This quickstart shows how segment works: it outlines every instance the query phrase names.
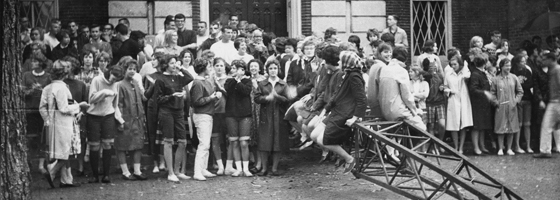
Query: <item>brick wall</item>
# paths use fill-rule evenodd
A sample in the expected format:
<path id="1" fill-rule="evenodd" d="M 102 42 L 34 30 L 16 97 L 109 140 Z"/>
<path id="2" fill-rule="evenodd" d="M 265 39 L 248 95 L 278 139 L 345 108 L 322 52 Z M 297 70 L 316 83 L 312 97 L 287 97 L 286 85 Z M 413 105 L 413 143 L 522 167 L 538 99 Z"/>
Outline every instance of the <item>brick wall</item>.
<path id="1" fill-rule="evenodd" d="M 551 34 L 550 30 L 523 30 L 522 28 L 532 19 L 546 12 L 550 9 L 550 11 L 560 11 L 560 3 L 553 0 L 532 0 L 530 1 L 509 1 L 508 6 L 509 10 L 508 17 L 509 21 L 508 26 L 509 24 L 508 30 L 511 49 L 519 48 L 519 45 L 525 40 L 531 40 L 532 37 L 536 35 L 540 36 L 542 39 L 542 48 L 547 46 L 545 41 L 546 37 Z M 552 33 L 556 34 L 560 33 L 560 29 L 555 29 Z"/>
<path id="2" fill-rule="evenodd" d="M 311 8 L 312 10 L 311 4 L 311 0 L 302 0 L 301 3 L 301 13 L 302 23 L 301 21 L 302 27 L 302 34 L 308 36 L 312 34 L 311 14 Z"/>
<path id="3" fill-rule="evenodd" d="M 470 39 L 474 36 L 477 35 L 482 37 L 485 44 L 492 42 L 488 33 L 498 29 L 502 34 L 502 38 L 509 38 L 508 34 L 507 11 L 507 0 L 494 0 L 490 1 L 484 0 L 470 0 L 468 1 L 452 1 L 452 7 L 453 13 L 452 18 L 453 40 L 452 44 L 464 52 L 468 51 Z"/>
<path id="4" fill-rule="evenodd" d="M 389 15 L 397 15 L 399 18 L 398 26 L 405 30 L 408 36 L 408 41 L 410 45 L 411 43 L 411 35 L 410 30 L 411 24 L 410 17 L 410 9 L 411 1 L 409 0 L 386 0 L 386 14 Z M 376 28 L 381 31 L 382 29 L 380 28 Z"/>
<path id="5" fill-rule="evenodd" d="M 192 3 L 192 13 L 193 17 L 192 22 L 192 30 L 197 30 L 197 26 L 199 21 L 201 21 L 200 12 L 201 14 L 200 5 L 200 0 L 193 0 Z M 210 22 L 207 22 L 208 26 L 209 25 L 208 23 Z"/>
<path id="6" fill-rule="evenodd" d="M 69 20 L 75 20 L 78 24 L 83 25 L 90 25 L 94 23 L 99 24 L 103 24 L 107 23 L 109 18 L 108 11 L 108 5 L 106 0 L 59 0 L 59 17 L 63 23 L 63 27 L 65 27 Z"/>

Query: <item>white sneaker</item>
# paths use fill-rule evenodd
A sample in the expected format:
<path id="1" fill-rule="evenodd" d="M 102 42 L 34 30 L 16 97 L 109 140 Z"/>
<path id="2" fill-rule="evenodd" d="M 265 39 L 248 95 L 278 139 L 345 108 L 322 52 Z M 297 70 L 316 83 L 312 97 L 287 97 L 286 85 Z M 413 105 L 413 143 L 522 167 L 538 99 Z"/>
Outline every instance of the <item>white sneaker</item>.
<path id="1" fill-rule="evenodd" d="M 236 170 L 232 168 L 228 168 L 230 169 L 225 169 L 225 170 L 224 174 L 228 176 L 231 175 L 236 172 Z"/>
<path id="2" fill-rule="evenodd" d="M 244 176 L 248 177 L 252 177 L 253 175 L 250 171 L 246 170 L 247 171 L 243 171 Z"/>
<path id="3" fill-rule="evenodd" d="M 518 149 L 514 152 L 521 154 L 527 153 L 522 149 L 520 148 Z"/>
<path id="4" fill-rule="evenodd" d="M 175 183 L 179 183 L 180 182 L 177 176 L 175 175 L 168 175 L 168 176 L 167 180 Z"/>
<path id="5" fill-rule="evenodd" d="M 202 173 L 203 176 L 207 178 L 217 177 L 216 176 L 216 174 L 214 174 L 206 170 L 203 170 Z"/>
<path id="6" fill-rule="evenodd" d="M 153 173 L 157 174 L 157 173 L 161 172 L 159 170 L 159 167 L 157 166 L 155 166 L 152 172 Z"/>
<path id="7" fill-rule="evenodd" d="M 511 156 L 515 155 L 515 154 L 511 149 L 507 151 L 507 154 Z"/>
<path id="8" fill-rule="evenodd" d="M 503 152 L 504 151 L 500 149 L 497 154 L 499 156 L 505 155 L 503 153 Z"/>
<path id="9" fill-rule="evenodd" d="M 218 169 L 217 173 L 216 174 L 217 176 L 221 176 L 224 175 L 224 169 Z"/>
<path id="10" fill-rule="evenodd" d="M 242 171 L 240 170 L 236 171 L 230 176 L 236 177 L 239 177 L 241 175 Z"/>
<path id="11" fill-rule="evenodd" d="M 192 178 L 191 177 L 186 175 L 182 173 L 179 173 L 175 175 L 180 179 L 184 180 L 188 180 Z"/>
<path id="12" fill-rule="evenodd" d="M 206 181 L 207 179 L 202 175 L 194 175 L 192 178 L 195 180 L 202 181 Z"/>

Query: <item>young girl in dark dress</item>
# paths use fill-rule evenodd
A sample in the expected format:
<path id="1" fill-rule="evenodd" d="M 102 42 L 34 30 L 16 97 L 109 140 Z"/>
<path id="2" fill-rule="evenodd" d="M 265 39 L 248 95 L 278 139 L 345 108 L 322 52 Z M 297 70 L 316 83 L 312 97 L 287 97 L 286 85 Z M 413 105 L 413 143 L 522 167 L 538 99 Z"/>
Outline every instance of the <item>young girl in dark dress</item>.
<path id="1" fill-rule="evenodd" d="M 268 158 L 271 154 L 273 161 L 272 170 L 272 175 L 279 175 L 278 170 L 278 165 L 280 158 L 280 153 L 284 151 L 288 150 L 288 136 L 289 126 L 287 122 L 283 120 L 285 112 L 288 107 L 288 100 L 286 92 L 287 84 L 278 77 L 280 66 L 279 61 L 273 60 L 267 63 L 265 67 L 269 76 L 268 78 L 258 83 L 258 87 L 255 93 L 255 102 L 261 105 L 260 111 L 259 132 L 259 138 L 258 145 L 261 153 L 262 165 L 262 170 L 258 175 L 268 175 Z"/>
<path id="2" fill-rule="evenodd" d="M 119 94 L 118 107 L 122 114 L 124 120 L 124 124 L 120 126 L 115 138 L 115 148 L 117 151 L 117 156 L 123 173 L 121 177 L 125 180 L 145 180 L 147 179 L 142 173 L 140 169 L 142 150 L 144 143 L 145 122 L 142 100 L 143 95 L 139 88 L 137 81 L 133 81 L 133 77 L 137 72 L 138 68 L 138 64 L 136 60 L 131 60 L 122 65 L 125 70 L 125 78 L 119 82 L 118 89 Z M 126 151 L 133 152 L 134 166 L 134 173 L 130 174 L 126 161 Z"/>

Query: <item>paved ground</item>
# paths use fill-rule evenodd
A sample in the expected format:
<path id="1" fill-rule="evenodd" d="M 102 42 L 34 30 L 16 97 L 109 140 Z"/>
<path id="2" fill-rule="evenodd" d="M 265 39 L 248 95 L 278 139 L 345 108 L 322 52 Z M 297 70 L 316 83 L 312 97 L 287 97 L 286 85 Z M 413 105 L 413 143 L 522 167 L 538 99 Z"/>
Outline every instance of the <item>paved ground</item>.
<path id="1" fill-rule="evenodd" d="M 146 172 L 150 179 L 146 181 L 137 181 L 133 182 L 120 180 L 118 174 L 113 174 L 111 184 L 83 184 L 80 188 L 62 189 L 48 189 L 48 185 L 36 170 L 32 172 L 32 190 L 34 199 L 219 199 L 223 198 L 228 199 L 406 199 L 387 190 L 360 179 L 356 179 L 350 174 L 341 174 L 341 169 L 336 169 L 332 163 L 324 164 L 317 164 L 321 153 L 315 149 L 299 152 L 290 152 L 283 157 L 280 168 L 285 170 L 284 176 L 276 177 L 222 177 L 212 178 L 205 182 L 193 181 L 184 181 L 179 184 L 167 182 L 164 174 L 153 174 Z M 487 156 L 471 157 L 472 161 L 492 175 L 505 183 L 527 199 L 557 199 L 560 195 L 560 155 L 556 153 L 554 159 L 537 160 L 528 155 L 506 156 Z M 76 182 L 87 182 L 86 178 L 76 177 Z"/>

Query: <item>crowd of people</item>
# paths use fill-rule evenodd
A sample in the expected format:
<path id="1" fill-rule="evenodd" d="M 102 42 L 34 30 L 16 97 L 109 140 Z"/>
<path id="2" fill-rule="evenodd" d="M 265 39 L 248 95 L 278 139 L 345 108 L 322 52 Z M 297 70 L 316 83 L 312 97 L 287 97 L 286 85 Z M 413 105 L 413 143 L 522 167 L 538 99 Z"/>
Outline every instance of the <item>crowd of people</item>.
<path id="1" fill-rule="evenodd" d="M 147 180 L 141 168 L 142 149 L 146 149 L 153 158 L 153 174 L 167 170 L 167 180 L 174 182 L 191 179 L 203 181 L 216 176 L 277 176 L 282 173 L 278 166 L 282 154 L 291 148 L 302 150 L 314 144 L 322 150 L 321 162 L 333 154 L 346 164 L 345 172 L 350 172 L 357 162 L 341 145 L 352 136 L 351 125 L 367 117 L 385 120 L 404 120 L 445 140 L 445 133 L 450 132 L 454 147 L 463 154 L 466 135 L 471 135 L 475 155 L 489 154 L 488 143 L 497 154 L 533 153 L 531 137 L 540 136 L 540 153 L 534 157 L 546 158 L 560 149 L 560 132 L 556 131 L 560 112 L 560 67 L 558 63 L 560 44 L 557 35 L 546 38 L 548 49 L 543 46 L 539 37 L 523 42 L 517 50 L 511 52 L 509 43 L 497 30 L 491 33 L 491 43 L 485 45 L 481 36 L 472 37 L 468 51 L 463 54 L 456 47 L 446 50 L 448 65 L 444 66 L 435 41 L 424 41 L 423 52 L 414 63 L 409 61 L 407 32 L 398 27 L 398 16 L 388 15 L 385 30 L 370 29 L 367 34 L 368 47 L 360 47 L 361 38 L 354 34 L 344 41 L 337 37 L 337 29 L 328 28 L 322 37 L 316 35 L 293 38 L 279 37 L 233 15 L 227 23 L 198 21 L 197 30 L 189 30 L 185 25 L 186 17 L 182 14 L 166 16 L 163 30 L 158 31 L 152 46 L 146 42 L 146 34 L 133 28 L 125 17 L 116 24 L 80 26 L 74 21 L 67 21 L 63 30 L 61 20 L 52 19 L 48 32 L 39 27 L 30 28 L 27 17 L 21 18 L 21 41 L 25 47 L 22 53 L 23 88 L 27 115 L 27 134 L 40 136 L 30 144 L 47 153 L 39 162 L 39 169 L 54 188 L 53 178 L 60 172 L 60 187 L 75 187 L 69 160 L 74 158 L 78 163 L 77 175 L 85 176 L 84 163 L 89 162 L 91 166 L 90 183 L 110 183 L 111 157 L 116 154 L 124 180 Z M 195 150 L 194 169 L 187 169 L 187 156 Z M 133 157 L 133 170 L 128 170 L 127 155 Z M 209 165 L 216 165 L 215 173 L 209 171 Z M 553 130 L 556 147 L 551 148 Z M 392 159 L 399 160 L 395 152 L 390 152 Z M 540 131 L 530 128 L 540 125 Z M 298 140 L 293 146 L 289 139 Z"/>

